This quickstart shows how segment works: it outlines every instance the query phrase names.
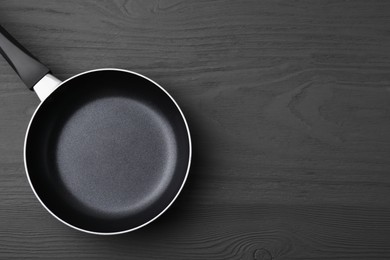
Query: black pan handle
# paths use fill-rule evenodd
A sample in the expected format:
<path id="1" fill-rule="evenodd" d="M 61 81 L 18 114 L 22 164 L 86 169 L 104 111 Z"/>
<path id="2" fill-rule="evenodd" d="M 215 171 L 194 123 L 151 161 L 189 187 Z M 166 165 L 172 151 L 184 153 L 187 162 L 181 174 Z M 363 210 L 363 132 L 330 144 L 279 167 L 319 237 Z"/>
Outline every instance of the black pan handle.
<path id="1" fill-rule="evenodd" d="M 32 91 L 36 83 L 51 71 L 46 66 L 41 63 L 19 43 L 2 27 L 0 25 L 0 52 L 19 76 L 26 86 Z"/>

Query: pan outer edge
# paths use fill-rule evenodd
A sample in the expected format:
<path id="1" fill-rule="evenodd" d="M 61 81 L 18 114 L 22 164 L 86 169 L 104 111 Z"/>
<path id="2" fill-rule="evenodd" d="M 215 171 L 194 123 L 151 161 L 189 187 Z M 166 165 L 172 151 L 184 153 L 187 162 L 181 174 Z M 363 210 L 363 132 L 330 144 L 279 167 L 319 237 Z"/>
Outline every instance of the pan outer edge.
<path id="1" fill-rule="evenodd" d="M 141 77 L 151 82 L 162 90 L 172 101 L 175 105 L 179 111 L 186 127 L 189 144 L 189 152 L 188 163 L 186 173 L 181 185 L 173 199 L 170 202 L 161 212 L 151 219 L 144 223 L 133 228 L 125 230 L 114 232 L 97 232 L 84 229 L 75 226 L 65 221 L 52 212 L 42 201 L 35 190 L 30 179 L 27 167 L 26 158 L 26 147 L 28 135 L 30 128 L 32 122 L 37 112 L 41 106 L 45 101 L 41 101 L 37 108 L 35 110 L 30 120 L 27 128 L 25 137 L 24 142 L 23 155 L 25 172 L 30 186 L 35 196 L 43 207 L 54 217 L 59 221 L 68 226 L 74 229 L 85 233 L 97 235 L 117 235 L 127 233 L 141 228 L 151 223 L 163 214 L 173 203 L 176 200 L 184 186 L 188 177 L 189 172 L 192 158 L 192 145 L 191 136 L 187 121 L 181 109 L 173 97 L 161 86 L 156 82 L 146 76 L 130 70 L 114 68 L 100 68 L 86 71 L 75 75 L 63 81 L 49 96 L 51 95 L 65 83 L 76 77 L 89 73 L 99 71 L 111 70 L 124 72 L 136 75 Z"/>

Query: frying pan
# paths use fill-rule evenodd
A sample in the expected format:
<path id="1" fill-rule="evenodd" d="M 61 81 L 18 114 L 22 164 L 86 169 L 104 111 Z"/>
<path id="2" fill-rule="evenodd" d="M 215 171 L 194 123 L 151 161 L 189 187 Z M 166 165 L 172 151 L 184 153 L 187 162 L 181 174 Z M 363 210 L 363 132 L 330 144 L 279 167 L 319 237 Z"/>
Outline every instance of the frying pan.
<path id="1" fill-rule="evenodd" d="M 0 26 L 0 50 L 2 54 L 29 89 L 35 91 L 41 101 L 34 113 L 28 126 L 24 146 L 24 161 L 26 173 L 31 187 L 36 196 L 45 209 L 63 223 L 75 229 L 89 233 L 105 235 L 125 233 L 139 228 L 153 221 L 169 208 L 182 189 L 188 175 L 192 151 L 190 134 L 186 120 L 176 101 L 158 84 L 145 76 L 128 70 L 108 68 L 92 70 L 78 74 L 62 82 L 52 75 L 49 69 L 37 60 Z"/>

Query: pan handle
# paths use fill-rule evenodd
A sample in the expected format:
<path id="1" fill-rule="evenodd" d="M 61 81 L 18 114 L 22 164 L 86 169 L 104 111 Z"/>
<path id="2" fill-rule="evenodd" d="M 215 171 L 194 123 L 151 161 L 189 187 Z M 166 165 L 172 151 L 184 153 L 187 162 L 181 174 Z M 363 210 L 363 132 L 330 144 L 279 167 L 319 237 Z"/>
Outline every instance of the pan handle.
<path id="1" fill-rule="evenodd" d="M 46 66 L 41 63 L 29 52 L 19 43 L 0 25 L 0 52 L 14 70 L 19 76 L 26 86 L 31 90 L 35 90 L 37 94 L 42 102 L 61 82 L 50 74 L 50 70 Z M 47 86 L 48 90 L 43 90 L 43 87 L 38 87 L 38 85 L 43 86 Z"/>

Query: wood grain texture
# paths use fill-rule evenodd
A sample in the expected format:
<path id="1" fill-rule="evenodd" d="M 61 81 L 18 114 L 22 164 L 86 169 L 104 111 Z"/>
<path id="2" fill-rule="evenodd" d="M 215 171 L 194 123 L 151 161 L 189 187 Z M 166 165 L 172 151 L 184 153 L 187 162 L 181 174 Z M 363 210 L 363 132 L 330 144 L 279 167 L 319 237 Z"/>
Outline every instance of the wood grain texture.
<path id="1" fill-rule="evenodd" d="M 29 187 L 24 171 L 22 153 L 24 133 L 30 118 L 39 100 L 25 88 L 3 59 L 0 64 L 0 259 L 52 259 L 56 258 L 129 259 L 390 259 L 390 1 L 318 1 L 207 0 L 113 1 L 0 1 L 0 23 L 58 76 L 63 79 L 82 71 L 102 67 L 119 67 L 143 73 L 161 83 L 177 100 L 187 116 L 194 141 L 194 155 L 190 178 L 177 202 L 156 222 L 136 232 L 112 237 L 87 235 L 73 230 L 56 221 L 40 206 Z"/>

